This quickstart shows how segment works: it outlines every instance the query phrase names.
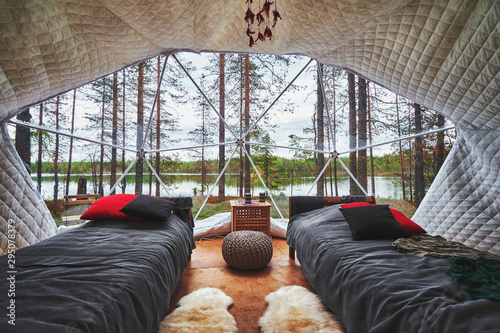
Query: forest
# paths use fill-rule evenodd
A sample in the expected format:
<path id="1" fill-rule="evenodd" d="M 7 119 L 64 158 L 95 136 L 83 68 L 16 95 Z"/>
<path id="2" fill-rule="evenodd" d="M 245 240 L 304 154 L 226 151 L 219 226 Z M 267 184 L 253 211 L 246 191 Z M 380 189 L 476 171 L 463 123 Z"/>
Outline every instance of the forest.
<path id="1" fill-rule="evenodd" d="M 444 130 L 447 121 L 443 116 L 344 70 L 326 66 L 298 56 L 223 54 L 179 54 L 168 59 L 163 56 L 147 60 L 27 109 L 19 115 L 14 129 L 13 142 L 28 170 L 40 180 L 42 174 L 53 174 L 55 178 L 54 201 L 59 199 L 56 189 L 72 174 L 91 174 L 99 194 L 104 195 L 109 189 L 104 188 L 103 177 L 108 174 L 113 185 L 125 171 L 135 179 L 135 193 L 141 194 L 144 173 L 157 173 L 167 188 L 172 185 L 166 175 L 170 173 L 201 174 L 200 194 L 204 195 L 209 184 L 204 175 L 225 172 L 239 175 L 239 193 L 242 197 L 260 177 L 269 189 L 280 188 L 280 178 L 301 175 L 316 176 L 324 172 L 317 183 L 316 195 L 323 195 L 328 179 L 351 173 L 365 189 L 372 175 L 392 175 L 400 177 L 403 188 L 408 187 L 408 200 L 418 206 L 425 195 L 425 190 L 435 177 L 451 148 L 456 135 L 454 130 Z M 380 150 L 364 147 L 393 138 L 442 128 L 431 134 L 393 142 Z M 214 194 L 221 202 L 225 201 L 223 175 Z M 358 184 L 352 180 L 349 194 L 362 194 Z M 160 182 L 156 181 L 153 195 L 164 195 Z M 28 129 L 20 122 L 27 122 L 34 128 Z M 335 152 L 345 152 L 336 159 Z M 307 80 L 295 79 L 304 74 Z M 285 127 L 295 125 L 292 131 Z"/>

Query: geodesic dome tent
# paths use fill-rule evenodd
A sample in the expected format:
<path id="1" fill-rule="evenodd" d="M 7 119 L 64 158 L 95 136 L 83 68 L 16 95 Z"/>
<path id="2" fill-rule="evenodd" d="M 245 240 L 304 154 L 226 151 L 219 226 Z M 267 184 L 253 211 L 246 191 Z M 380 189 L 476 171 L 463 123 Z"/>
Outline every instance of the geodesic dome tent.
<path id="1" fill-rule="evenodd" d="M 500 98 L 500 51 L 500 2 L 493 0 L 397 0 L 360 1 L 348 0 L 275 0 L 283 20 L 274 28 L 272 40 L 249 47 L 244 18 L 247 7 L 245 0 L 210 1 L 194 0 L 177 1 L 159 0 L 124 1 L 120 0 L 23 0 L 0 2 L 0 131 L 0 245 L 6 248 L 9 225 L 15 225 L 17 248 L 28 245 L 56 234 L 56 226 L 11 143 L 6 127 L 6 122 L 27 107 L 143 60 L 161 54 L 171 54 L 181 50 L 198 52 L 207 51 L 306 55 L 323 63 L 345 68 L 446 116 L 457 127 L 458 137 L 452 151 L 413 218 L 428 231 L 482 250 L 500 254 Z"/>

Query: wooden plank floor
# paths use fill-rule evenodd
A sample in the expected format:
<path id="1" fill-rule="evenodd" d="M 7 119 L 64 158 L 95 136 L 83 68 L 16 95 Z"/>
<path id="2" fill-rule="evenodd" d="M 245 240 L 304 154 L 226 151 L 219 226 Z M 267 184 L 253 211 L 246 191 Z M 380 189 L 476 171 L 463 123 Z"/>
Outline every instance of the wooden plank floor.
<path id="1" fill-rule="evenodd" d="M 300 285 L 314 292 L 301 270 L 298 261 L 289 259 L 288 254 L 288 247 L 285 239 L 273 238 L 273 257 L 269 265 L 261 270 L 249 271 L 242 271 L 230 268 L 225 262 L 222 256 L 222 237 L 211 240 L 196 241 L 197 248 L 193 252 L 191 261 L 182 276 L 179 284 L 172 298 L 170 312 L 174 310 L 179 299 L 184 296 L 200 288 L 209 287 L 217 288 L 221 290 L 233 299 L 234 304 L 229 310 L 235 319 L 240 332 L 259 332 L 258 319 L 264 314 L 266 307 L 265 296 L 283 286 Z"/>

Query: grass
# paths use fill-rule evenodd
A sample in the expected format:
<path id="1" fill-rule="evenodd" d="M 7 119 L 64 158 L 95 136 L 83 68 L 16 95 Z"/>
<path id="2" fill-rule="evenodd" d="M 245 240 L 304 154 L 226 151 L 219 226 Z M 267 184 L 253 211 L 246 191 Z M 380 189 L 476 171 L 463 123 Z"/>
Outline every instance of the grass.
<path id="1" fill-rule="evenodd" d="M 389 199 L 377 198 L 376 200 L 377 204 L 381 204 L 388 205 L 392 208 L 400 211 L 406 216 L 411 219 L 415 212 L 416 208 L 413 204 L 403 200 Z"/>

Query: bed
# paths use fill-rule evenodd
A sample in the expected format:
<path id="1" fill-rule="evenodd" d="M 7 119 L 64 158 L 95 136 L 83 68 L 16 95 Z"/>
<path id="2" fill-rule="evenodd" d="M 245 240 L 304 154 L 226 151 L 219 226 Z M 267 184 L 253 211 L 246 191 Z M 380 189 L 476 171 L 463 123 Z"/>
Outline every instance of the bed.
<path id="1" fill-rule="evenodd" d="M 338 316 L 345 326 L 347 332 L 479 332 L 500 332 L 500 301 L 485 299 L 473 299 L 470 295 L 455 284 L 446 271 L 450 266 L 450 260 L 427 256 L 418 257 L 399 252 L 392 246 L 393 240 L 370 240 L 354 241 L 350 227 L 340 209 L 340 198 L 329 199 L 327 207 L 321 209 L 323 197 L 291 197 L 290 202 L 290 220 L 287 232 L 287 242 L 290 247 L 290 257 L 294 258 L 295 252 L 306 277 L 327 306 Z"/>
<path id="2" fill-rule="evenodd" d="M 175 203 L 175 210 L 164 219 L 146 219 L 136 216 L 129 219 L 102 219 L 88 221 L 81 226 L 59 234 L 39 243 L 15 251 L 15 266 L 9 267 L 8 255 L 0 256 L 1 276 L 1 308 L 5 310 L 0 323 L 0 332 L 93 332 L 120 333 L 157 332 L 161 320 L 169 310 L 170 299 L 187 264 L 191 253 L 195 247 L 191 218 L 191 198 L 171 198 Z M 10 305 L 14 303 L 14 311 L 8 309 Z"/>

